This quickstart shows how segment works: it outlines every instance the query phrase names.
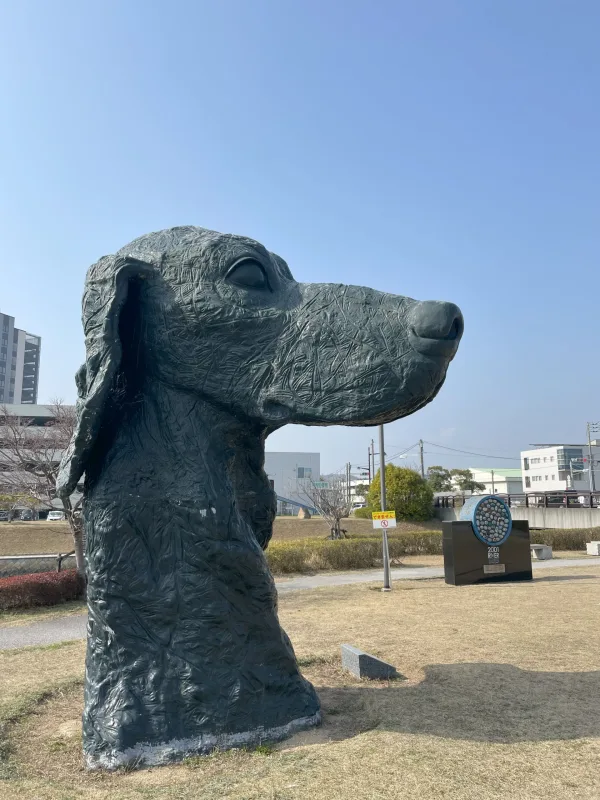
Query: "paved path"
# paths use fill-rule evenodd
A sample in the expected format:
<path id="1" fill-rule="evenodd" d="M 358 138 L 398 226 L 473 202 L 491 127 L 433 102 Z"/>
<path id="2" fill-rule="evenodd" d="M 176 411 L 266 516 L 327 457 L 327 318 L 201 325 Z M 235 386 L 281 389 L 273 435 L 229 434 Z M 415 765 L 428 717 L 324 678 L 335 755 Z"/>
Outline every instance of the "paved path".
<path id="1" fill-rule="evenodd" d="M 0 650 L 35 645 L 44 645 L 84 638 L 86 634 L 87 615 L 82 613 L 11 627 L 0 627 Z M 279 594 L 292 591 L 370 582 L 383 582 L 383 570 L 375 570 L 317 574 L 275 581 Z M 392 581 L 403 580 L 420 580 L 444 577 L 443 567 L 425 567 L 417 568 L 403 567 L 391 570 Z M 560 559 L 533 563 L 534 572 L 550 569 L 557 569 L 573 567 L 600 567 L 600 557 L 588 557 L 586 558 Z"/>

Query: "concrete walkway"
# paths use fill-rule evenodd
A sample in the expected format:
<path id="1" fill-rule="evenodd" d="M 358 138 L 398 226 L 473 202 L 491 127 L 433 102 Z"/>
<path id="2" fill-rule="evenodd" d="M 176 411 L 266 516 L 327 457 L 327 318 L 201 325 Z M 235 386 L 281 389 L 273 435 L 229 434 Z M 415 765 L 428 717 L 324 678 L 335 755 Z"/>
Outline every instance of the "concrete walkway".
<path id="1" fill-rule="evenodd" d="M 10 627 L 0 627 L 0 650 L 31 646 L 47 645 L 59 642 L 85 638 L 86 634 L 87 615 L 83 613 Z M 375 570 L 317 574 L 277 580 L 276 584 L 279 594 L 300 590 L 383 581 L 383 571 L 379 569 Z M 600 557 L 588 557 L 587 558 L 557 559 L 533 563 L 534 572 L 574 567 L 600 567 Z M 442 567 L 427 567 L 415 568 L 403 567 L 391 570 L 392 581 L 443 578 L 444 571 Z"/>

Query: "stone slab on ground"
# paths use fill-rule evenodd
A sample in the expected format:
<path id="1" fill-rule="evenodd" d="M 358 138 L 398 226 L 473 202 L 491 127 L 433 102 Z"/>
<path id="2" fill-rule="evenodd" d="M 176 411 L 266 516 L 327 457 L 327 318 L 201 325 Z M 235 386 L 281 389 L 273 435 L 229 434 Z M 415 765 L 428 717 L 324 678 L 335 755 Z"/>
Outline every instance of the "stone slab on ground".
<path id="1" fill-rule="evenodd" d="M 552 547 L 550 546 L 538 544 L 532 544 L 531 547 L 531 556 L 533 560 L 539 561 L 548 560 L 553 558 Z"/>
<path id="2" fill-rule="evenodd" d="M 354 675 L 359 678 L 380 679 L 387 679 L 400 677 L 394 666 L 353 646 L 348 644 L 341 645 L 342 659 L 342 667 L 348 670 Z"/>

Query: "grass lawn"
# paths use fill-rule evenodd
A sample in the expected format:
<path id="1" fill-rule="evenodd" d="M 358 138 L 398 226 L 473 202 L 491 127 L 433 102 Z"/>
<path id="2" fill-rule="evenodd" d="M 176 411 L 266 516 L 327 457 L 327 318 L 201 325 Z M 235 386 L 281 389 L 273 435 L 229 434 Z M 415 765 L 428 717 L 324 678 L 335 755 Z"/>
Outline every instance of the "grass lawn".
<path id="1" fill-rule="evenodd" d="M 596 767 L 600 749 L 600 628 L 598 624 L 600 567 L 592 563 L 584 568 L 548 570 L 531 583 L 455 588 L 436 581 L 396 583 L 393 593 L 383 595 L 375 586 L 363 585 L 289 593 L 280 598 L 280 620 L 290 636 L 306 676 L 317 685 L 324 709 L 324 725 L 263 752 L 232 752 L 194 759 L 176 766 L 116 774 L 87 774 L 82 770 L 79 744 L 84 643 L 0 652 L 0 723 L 5 723 L 4 797 L 43 800 L 126 800 L 154 798 L 185 800 L 323 800 L 331 798 L 466 800 L 591 800 L 600 796 L 600 774 Z M 391 682 L 361 682 L 340 671 L 339 645 L 350 642 L 393 663 L 408 680 Z"/>
<path id="2" fill-rule="evenodd" d="M 296 517 L 276 517 L 274 524 L 273 541 L 287 541 L 305 538 L 325 538 L 330 534 L 328 525 L 322 518 L 313 518 L 309 520 L 301 520 Z M 373 536 L 374 532 L 371 520 L 349 518 L 342 521 L 342 528 L 346 529 L 349 534 Z M 412 532 L 436 530 L 441 530 L 441 520 L 432 520 L 424 523 L 399 522 L 395 532 Z"/>
<path id="3" fill-rule="evenodd" d="M 36 521 L 34 522 L 0 522 L 0 555 L 70 552 L 72 548 L 72 538 L 67 523 L 59 521 L 55 522 Z M 287 541 L 305 538 L 327 538 L 329 531 L 327 523 L 320 519 L 300 520 L 295 517 L 277 517 L 274 523 L 274 541 Z M 343 526 L 351 534 L 373 535 L 372 523 L 368 520 L 354 519 L 344 520 Z M 441 529 L 441 523 L 437 520 L 425 523 L 399 523 L 397 530 L 403 532 Z"/>
<path id="4" fill-rule="evenodd" d="M 59 521 L 55 522 L 37 521 L 30 522 L 0 522 L 0 556 L 6 555 L 29 554 L 44 554 L 65 553 L 73 550 L 73 539 L 67 523 Z"/>

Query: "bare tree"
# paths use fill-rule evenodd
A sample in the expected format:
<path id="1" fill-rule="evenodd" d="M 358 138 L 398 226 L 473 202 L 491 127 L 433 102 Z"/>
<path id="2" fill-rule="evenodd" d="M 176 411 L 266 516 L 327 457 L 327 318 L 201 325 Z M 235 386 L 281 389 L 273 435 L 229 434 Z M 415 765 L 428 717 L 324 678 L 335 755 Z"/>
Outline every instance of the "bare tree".
<path id="1" fill-rule="evenodd" d="M 56 482 L 62 453 L 68 446 L 75 424 L 75 409 L 56 399 L 50 406 L 53 416 L 44 426 L 34 425 L 33 420 L 20 417 L 11 416 L 6 406 L 0 407 L 0 491 L 11 495 L 33 498 L 39 503 L 52 508 L 57 497 Z M 80 574 L 84 574 L 83 528 L 80 509 L 82 498 L 81 494 L 78 498 L 73 497 L 61 500 L 62 507 L 73 536 L 77 569 Z"/>
<path id="2" fill-rule="evenodd" d="M 305 497 L 306 504 L 315 508 L 330 526 L 330 534 L 328 538 L 335 539 L 346 538 L 346 532 L 341 527 L 341 520 L 350 515 L 352 505 L 350 500 L 346 481 L 341 476 L 325 481 L 315 482 L 311 480 L 305 482 L 302 487 L 302 493 Z"/>

